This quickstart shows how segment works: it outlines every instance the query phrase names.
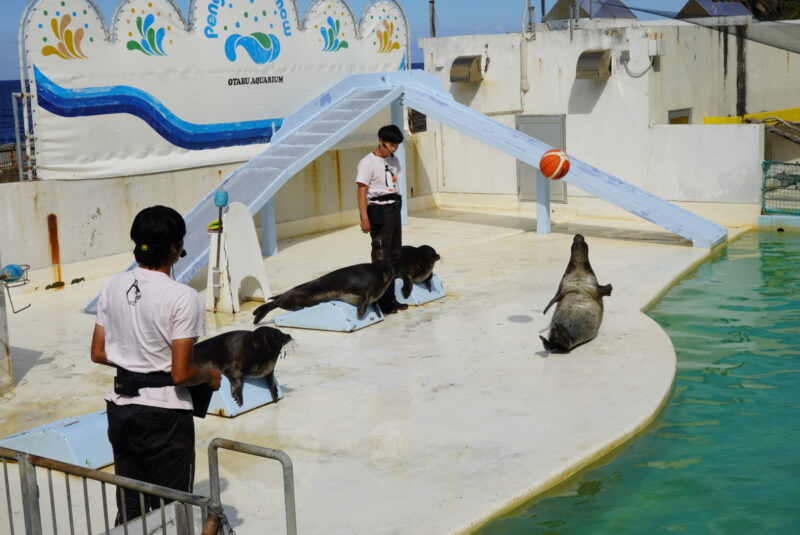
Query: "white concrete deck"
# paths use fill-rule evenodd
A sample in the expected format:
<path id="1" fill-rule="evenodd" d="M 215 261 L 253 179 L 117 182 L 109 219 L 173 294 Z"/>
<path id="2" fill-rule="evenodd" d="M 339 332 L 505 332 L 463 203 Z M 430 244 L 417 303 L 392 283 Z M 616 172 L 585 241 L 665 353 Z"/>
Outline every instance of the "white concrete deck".
<path id="1" fill-rule="evenodd" d="M 308 534 L 452 533 L 464 531 L 570 476 L 637 433 L 651 422 L 671 390 L 676 359 L 668 336 L 640 310 L 676 278 L 708 253 L 643 224 L 576 221 L 555 225 L 552 235 L 535 235 L 533 218 L 518 214 L 439 210 L 414 213 L 404 231 L 405 244 L 431 244 L 444 259 L 436 267 L 449 295 L 443 299 L 390 316 L 382 323 L 351 334 L 287 329 L 297 339 L 293 353 L 275 369 L 286 395 L 283 401 L 231 419 L 210 416 L 196 421 L 198 454 L 197 491 L 208 492 L 206 446 L 218 436 L 285 450 L 294 462 L 299 533 Z M 89 362 L 89 343 L 94 318 L 78 311 L 101 288 L 102 280 L 92 280 L 63 289 L 19 296 L 33 303 L 29 310 L 8 317 L 16 390 L 0 398 L 0 436 L 103 408 L 113 371 Z M 598 338 L 566 354 L 546 354 L 538 337 L 547 330 L 549 319 L 540 313 L 554 294 L 567 263 L 573 233 L 586 235 L 592 264 L 601 284 L 613 283 L 613 295 L 605 300 L 605 318 Z M 283 500 L 279 466 L 271 461 L 225 452 L 221 454 L 222 497 L 238 535 L 284 531 Z M 355 227 L 280 243 L 281 253 L 265 261 L 274 293 L 339 267 L 368 260 L 368 239 Z M 235 328 L 252 328 L 250 311 L 257 305 L 249 302 L 239 315 L 208 315 L 209 335 Z"/>

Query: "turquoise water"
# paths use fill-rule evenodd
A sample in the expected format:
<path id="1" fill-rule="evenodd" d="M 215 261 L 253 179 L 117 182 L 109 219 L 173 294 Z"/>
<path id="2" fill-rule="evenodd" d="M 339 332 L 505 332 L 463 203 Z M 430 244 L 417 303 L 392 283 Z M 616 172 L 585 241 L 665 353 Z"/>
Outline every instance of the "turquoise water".
<path id="1" fill-rule="evenodd" d="M 800 534 L 800 233 L 749 232 L 682 280 L 649 313 L 671 336 L 679 360 L 673 397 L 654 427 L 605 466 L 585 473 L 578 484 L 559 495 L 523 506 L 509 516 L 493 521 L 478 533 L 482 535 L 663 534 Z"/>

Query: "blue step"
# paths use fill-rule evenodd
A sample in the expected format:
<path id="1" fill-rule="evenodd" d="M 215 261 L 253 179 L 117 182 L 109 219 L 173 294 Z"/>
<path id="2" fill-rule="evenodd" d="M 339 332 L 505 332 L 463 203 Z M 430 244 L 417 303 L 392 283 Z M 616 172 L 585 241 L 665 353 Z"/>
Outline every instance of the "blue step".
<path id="1" fill-rule="evenodd" d="M 106 409 L 49 423 L 5 438 L 0 440 L 0 446 L 76 465 L 97 469 L 113 464 L 113 451 L 108 439 Z"/>

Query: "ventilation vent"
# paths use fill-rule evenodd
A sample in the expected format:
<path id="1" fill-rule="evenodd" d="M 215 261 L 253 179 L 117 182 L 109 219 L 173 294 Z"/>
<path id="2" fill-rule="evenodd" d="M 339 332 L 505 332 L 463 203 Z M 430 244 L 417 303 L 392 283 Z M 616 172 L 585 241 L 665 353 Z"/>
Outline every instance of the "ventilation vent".
<path id="1" fill-rule="evenodd" d="M 450 71 L 450 82 L 481 82 L 483 79 L 481 71 L 481 55 L 476 56 L 460 56 L 453 61 Z"/>
<path id="2" fill-rule="evenodd" d="M 611 50 L 593 50 L 585 51 L 579 56 L 576 69 L 576 78 L 581 79 L 603 79 L 611 77 Z"/>

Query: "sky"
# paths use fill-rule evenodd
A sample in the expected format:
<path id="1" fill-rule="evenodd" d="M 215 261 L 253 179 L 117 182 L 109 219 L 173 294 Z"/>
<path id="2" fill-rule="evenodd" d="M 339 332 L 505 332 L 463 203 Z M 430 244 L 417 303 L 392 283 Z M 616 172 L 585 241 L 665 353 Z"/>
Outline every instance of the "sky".
<path id="1" fill-rule="evenodd" d="M 488 34 L 495 33 L 520 32 L 526 0 L 435 0 L 437 36 Z M 0 18 L 0 80 L 19 79 L 18 45 L 18 27 L 28 0 L 0 0 L 2 11 Z M 416 39 L 429 36 L 429 0 L 398 0 L 407 15 L 412 36 L 412 62 L 421 62 L 422 58 Z M 678 12 L 688 0 L 624 0 L 627 7 L 669 12 Z M 119 0 L 93 0 L 108 22 Z M 370 0 L 345 0 L 358 18 Z M 301 17 L 314 0 L 295 0 Z M 172 0 L 186 17 L 190 0 Z M 536 8 L 537 22 L 541 17 L 541 0 L 531 0 L 531 5 Z M 633 11 L 641 19 L 659 18 L 651 13 Z M 550 9 L 557 0 L 545 0 L 546 9 Z"/>

